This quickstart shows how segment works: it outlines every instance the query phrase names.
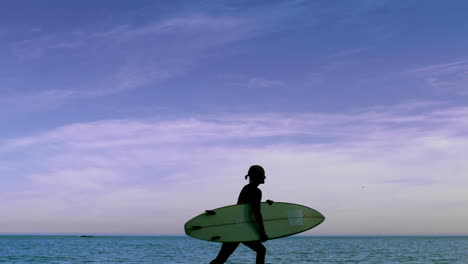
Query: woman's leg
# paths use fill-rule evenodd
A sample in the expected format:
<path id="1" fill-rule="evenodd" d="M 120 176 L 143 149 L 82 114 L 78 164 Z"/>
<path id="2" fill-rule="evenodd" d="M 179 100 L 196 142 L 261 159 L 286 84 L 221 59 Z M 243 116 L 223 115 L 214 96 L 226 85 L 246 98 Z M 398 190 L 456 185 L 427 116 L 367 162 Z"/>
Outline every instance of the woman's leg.
<path id="1" fill-rule="evenodd" d="M 235 250 L 238 247 L 239 243 L 235 242 L 226 242 L 224 243 L 223 243 L 217 257 L 212 261 L 211 260 L 210 264 L 221 264 L 226 262 L 229 257 Z"/>
<path id="2" fill-rule="evenodd" d="M 256 264 L 264 264 L 265 261 L 266 249 L 263 244 L 259 241 L 253 241 L 249 242 L 244 242 L 243 244 L 255 251 L 257 253 L 256 260 Z"/>

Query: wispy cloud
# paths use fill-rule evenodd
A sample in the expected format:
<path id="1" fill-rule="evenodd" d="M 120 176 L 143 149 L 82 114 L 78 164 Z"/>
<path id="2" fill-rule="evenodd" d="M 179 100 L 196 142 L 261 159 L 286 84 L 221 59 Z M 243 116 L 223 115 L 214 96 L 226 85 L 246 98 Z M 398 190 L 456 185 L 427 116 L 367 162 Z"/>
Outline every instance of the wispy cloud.
<path id="1" fill-rule="evenodd" d="M 113 28 L 108 31 L 94 33 L 90 35 L 90 39 L 103 39 L 106 41 L 110 39 L 123 41 L 127 41 L 136 38 L 151 36 L 160 36 L 166 34 L 188 34 L 196 33 L 199 34 L 218 34 L 225 35 L 222 39 L 228 41 L 232 41 L 236 39 L 241 39 L 257 30 L 259 26 L 251 25 L 247 19 L 242 19 L 226 16 L 194 15 L 196 16 L 179 17 L 171 18 L 142 26 L 138 27 L 134 27 L 129 25 L 121 25 Z M 220 38 L 222 36 L 211 36 L 213 40 Z M 191 38 L 195 39 L 200 36 L 191 35 Z M 224 38 L 228 35 L 232 37 L 228 39 Z M 203 43 L 208 46 L 211 43 Z M 230 32 L 233 34 L 226 34 Z"/>
<path id="2" fill-rule="evenodd" d="M 29 183 L 26 189 L 2 192 L 3 199 L 17 203 L 19 207 L 2 209 L 15 219 L 27 216 L 42 217 L 43 213 L 29 209 L 33 206 L 45 207 L 44 212 L 53 213 L 66 221 L 70 209 L 64 209 L 60 202 L 73 192 L 74 200 L 70 200 L 70 206 L 89 216 L 70 226 L 67 230 L 90 230 L 103 233 L 180 233 L 184 221 L 201 210 L 233 203 L 242 182 L 242 177 L 250 164 L 261 163 L 267 170 L 267 183 L 264 187 L 265 198 L 307 204 L 324 212 L 330 221 L 317 231 L 324 234 L 349 233 L 345 221 L 374 221 L 362 219 L 362 213 L 372 220 L 374 214 L 391 217 L 393 208 L 416 219 L 423 220 L 441 233 L 452 233 L 463 228 L 458 225 L 442 227 L 428 220 L 430 208 L 440 206 L 443 213 L 448 217 L 458 208 L 466 206 L 467 170 L 465 159 L 468 147 L 468 126 L 466 108 L 440 108 L 408 113 L 398 107 L 344 115 L 320 114 L 289 115 L 281 114 L 210 116 L 173 120 L 111 120 L 63 126 L 39 135 L 9 140 L 1 145 L 0 154 L 18 156 L 23 155 L 22 163 L 41 164 L 26 170 L 13 162 L 6 164 L 17 168 L 12 177 Z M 395 234 L 407 229 L 405 224 L 391 226 L 389 221 L 382 220 L 362 232 L 375 233 L 385 229 L 387 234 Z M 172 214 L 173 223 L 161 222 L 165 229 L 154 230 L 154 221 L 138 220 L 156 217 L 159 213 Z M 132 211 L 134 216 L 117 221 L 112 219 L 126 210 Z M 424 232 L 417 226 L 412 226 L 414 234 Z M 109 222 L 106 227 L 92 219 Z M 47 231 L 59 231 L 50 226 Z M 468 221 L 468 214 L 460 216 Z M 116 226 L 125 226 L 120 232 Z M 382 206 L 389 210 L 382 211 Z"/>
<path id="3" fill-rule="evenodd" d="M 217 78 L 228 84 L 233 86 L 237 88 L 245 88 L 245 87 L 253 89 L 260 89 L 277 88 L 282 87 L 286 84 L 284 82 L 277 80 L 260 76 L 252 77 L 254 76 L 248 76 L 240 74 L 218 74 Z"/>
<path id="4" fill-rule="evenodd" d="M 101 190 L 109 186 L 109 183 L 116 182 L 120 177 L 112 171 L 107 171 L 103 169 L 89 168 L 81 168 L 75 171 L 71 170 L 63 170 L 53 171 L 47 174 L 33 174 L 28 177 L 33 183 L 46 186 L 48 188 L 56 186 L 59 188 L 66 186 L 68 191 L 73 190 L 85 190 L 89 189 L 94 190 Z"/>
<path id="5" fill-rule="evenodd" d="M 256 77 L 249 80 L 247 86 L 250 88 L 260 88 L 258 89 L 271 88 L 281 86 L 283 86 L 283 83 L 278 81 L 271 80 L 264 78 L 260 77 Z"/>
<path id="6" fill-rule="evenodd" d="M 45 59 L 62 58 L 67 53 L 75 63 L 70 63 L 70 71 L 77 70 L 84 71 L 87 77 L 66 87 L 55 87 L 48 85 L 46 90 L 39 90 L 4 97 L 3 101 L 20 101 L 17 105 L 28 98 L 35 98 L 36 105 L 51 105 L 47 102 L 55 101 L 54 105 L 60 105 L 74 99 L 83 99 L 103 96 L 122 92 L 142 87 L 149 84 L 156 85 L 173 77 L 183 74 L 205 57 L 206 53 L 212 53 L 212 49 L 259 34 L 261 25 L 250 20 L 226 16 L 197 15 L 185 17 L 175 17 L 160 21 L 155 21 L 142 25 L 125 25 L 115 26 L 105 31 L 86 31 L 66 33 L 43 34 L 38 37 L 13 43 L 10 46 L 13 52 L 22 63 L 43 64 Z M 93 61 L 92 67 L 96 67 L 96 74 L 90 69 L 76 68 L 72 65 Z M 53 72 L 55 66 L 48 67 L 45 63 L 45 69 L 42 65 L 40 70 Z"/>
<path id="7" fill-rule="evenodd" d="M 327 57 L 333 59 L 337 58 L 340 58 L 353 56 L 361 53 L 365 51 L 370 49 L 370 47 L 365 47 L 367 48 L 362 48 L 348 49 L 342 50 L 333 54 L 332 54 Z"/>
<path id="8" fill-rule="evenodd" d="M 468 93 L 468 60 L 459 60 L 461 61 L 450 62 L 452 63 L 439 64 L 427 66 L 420 68 L 415 69 L 408 71 L 411 73 L 423 77 L 428 84 L 433 87 L 443 89 L 449 89 L 454 90 L 460 94 L 467 95 Z"/>
<path id="9" fill-rule="evenodd" d="M 82 91 L 76 90 L 70 90 L 72 89 L 65 90 L 49 89 L 51 90 L 36 91 L 20 93 L 12 93 L 4 94 L 0 99 L 0 104 L 3 108 L 5 112 L 4 113 L 9 114 L 21 112 L 28 112 L 48 110 L 56 108 L 62 106 L 65 102 L 69 102 L 74 99 L 80 98 L 84 95 Z"/>

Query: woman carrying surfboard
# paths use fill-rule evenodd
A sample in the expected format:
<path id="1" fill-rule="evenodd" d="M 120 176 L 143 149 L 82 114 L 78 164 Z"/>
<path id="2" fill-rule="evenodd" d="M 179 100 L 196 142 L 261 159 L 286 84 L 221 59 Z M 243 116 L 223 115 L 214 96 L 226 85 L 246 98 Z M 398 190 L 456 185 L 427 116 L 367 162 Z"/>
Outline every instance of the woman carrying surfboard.
<path id="1" fill-rule="evenodd" d="M 259 241 L 242 242 L 245 245 L 256 252 L 256 264 L 264 264 L 265 259 L 266 249 L 262 243 L 268 240 L 263 223 L 263 219 L 260 208 L 261 203 L 262 193 L 258 186 L 265 183 L 265 178 L 266 178 L 264 169 L 258 165 L 254 165 L 249 168 L 248 174 L 244 178 L 249 178 L 249 182 L 240 192 L 237 204 L 250 204 L 252 209 L 253 214 L 257 223 L 258 230 L 260 237 Z M 210 264 L 221 264 L 226 262 L 229 257 L 235 250 L 241 242 L 224 242 L 217 256 Z"/>

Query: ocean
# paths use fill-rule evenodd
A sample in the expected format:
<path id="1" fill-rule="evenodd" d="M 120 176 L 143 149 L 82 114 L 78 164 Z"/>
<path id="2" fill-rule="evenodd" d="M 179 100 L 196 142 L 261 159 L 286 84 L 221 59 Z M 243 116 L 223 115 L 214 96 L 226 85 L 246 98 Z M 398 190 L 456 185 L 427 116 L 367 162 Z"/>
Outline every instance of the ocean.
<path id="1" fill-rule="evenodd" d="M 39 263 L 43 264 L 54 263 L 118 263 L 207 264 L 215 257 L 220 247 L 220 243 L 207 242 L 184 236 L 102 236 L 90 237 L 68 236 L 0 236 L 0 263 Z M 390 237 L 386 236 L 368 237 L 333 237 L 294 236 L 265 242 L 267 250 L 266 263 L 274 264 L 333 263 L 371 263 L 382 264 L 399 263 L 424 264 L 428 263 L 447 264 L 468 264 L 468 236 L 460 237 L 422 237 L 412 236 Z M 240 264 L 255 263 L 255 253 L 241 244 L 228 261 L 229 264 Z"/>

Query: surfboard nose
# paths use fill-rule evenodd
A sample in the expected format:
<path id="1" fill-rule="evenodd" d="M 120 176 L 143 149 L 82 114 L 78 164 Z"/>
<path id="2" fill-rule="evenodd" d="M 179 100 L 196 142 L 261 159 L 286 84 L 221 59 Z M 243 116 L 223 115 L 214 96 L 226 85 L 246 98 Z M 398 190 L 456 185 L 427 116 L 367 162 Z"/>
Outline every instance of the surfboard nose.
<path id="1" fill-rule="evenodd" d="M 322 223 L 326 218 L 323 214 L 317 211 L 317 214 L 320 215 L 318 216 L 322 218 L 322 221 L 319 223 Z"/>

